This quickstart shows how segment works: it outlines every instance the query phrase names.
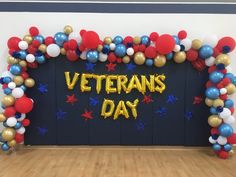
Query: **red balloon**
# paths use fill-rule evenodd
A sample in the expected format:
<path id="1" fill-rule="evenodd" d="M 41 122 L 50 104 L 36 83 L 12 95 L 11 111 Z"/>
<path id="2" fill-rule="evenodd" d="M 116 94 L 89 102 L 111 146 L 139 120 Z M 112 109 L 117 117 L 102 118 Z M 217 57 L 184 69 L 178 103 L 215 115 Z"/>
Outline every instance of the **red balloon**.
<path id="1" fill-rule="evenodd" d="M 31 111 L 33 107 L 33 101 L 29 98 L 25 96 L 26 97 L 23 97 L 16 99 L 15 104 L 15 110 L 18 112 L 23 113 L 27 113 Z"/>
<path id="2" fill-rule="evenodd" d="M 227 94 L 223 94 L 218 97 L 222 100 L 226 100 L 228 97 L 228 95 Z"/>
<path id="3" fill-rule="evenodd" d="M 82 44 L 88 49 L 96 49 L 98 46 L 100 41 L 99 37 L 97 33 L 93 31 L 86 31 L 88 32 L 84 32 L 84 34 L 82 36 Z"/>
<path id="4" fill-rule="evenodd" d="M 232 108 L 229 108 L 231 112 L 231 114 L 234 114 L 234 107 L 230 107 Z"/>
<path id="5" fill-rule="evenodd" d="M 221 150 L 220 152 L 219 150 L 218 156 L 222 159 L 227 159 L 229 155 L 229 153 L 225 151 Z"/>
<path id="6" fill-rule="evenodd" d="M 67 58 L 68 60 L 73 62 L 77 60 L 78 60 L 79 57 L 78 56 L 75 50 L 68 50 L 66 53 Z"/>
<path id="7" fill-rule="evenodd" d="M 141 52 L 144 52 L 146 48 L 147 47 L 143 44 L 141 44 L 140 46 L 139 44 L 139 49 L 137 49 Z"/>
<path id="8" fill-rule="evenodd" d="M 29 32 L 31 36 L 37 36 L 39 33 L 39 31 L 37 27 L 33 26 L 29 28 Z"/>
<path id="9" fill-rule="evenodd" d="M 234 50 L 236 43 L 234 39 L 230 37 L 223 37 L 223 38 L 219 40 L 217 45 L 216 48 L 221 52 L 223 51 L 224 47 L 229 47 L 229 51 L 230 53 L 233 49 Z"/>
<path id="10" fill-rule="evenodd" d="M 30 125 L 30 120 L 29 119 L 26 119 L 22 120 L 22 124 L 25 128 L 26 127 Z"/>
<path id="11" fill-rule="evenodd" d="M 175 46 L 175 42 L 174 38 L 171 35 L 167 34 L 163 34 L 165 35 L 161 35 L 156 41 L 156 49 L 159 53 L 164 55 L 169 53 L 172 52 Z"/>
<path id="12" fill-rule="evenodd" d="M 23 142 L 24 140 L 24 134 L 22 134 L 16 133 L 15 138 L 15 139 L 18 144 Z"/>
<path id="13" fill-rule="evenodd" d="M 123 41 L 123 44 L 128 45 L 126 44 L 131 43 L 132 45 L 133 41 L 133 38 L 130 36 L 126 36 Z"/>
<path id="14" fill-rule="evenodd" d="M 147 47 L 145 50 L 145 54 L 146 58 L 155 58 L 157 54 L 156 51 L 155 47 L 151 46 Z"/>
<path id="15" fill-rule="evenodd" d="M 116 62 L 117 58 L 115 54 L 113 53 L 115 52 L 110 52 L 108 55 L 108 61 L 112 63 L 115 62 Z"/>
<path id="16" fill-rule="evenodd" d="M 178 37 L 181 41 L 182 40 L 186 38 L 187 36 L 187 32 L 185 30 L 181 30 L 180 32 L 179 30 Z"/>
<path id="17" fill-rule="evenodd" d="M 157 32 L 152 32 L 149 37 L 152 42 L 153 40 L 153 42 L 157 40 L 159 36 Z"/>
<path id="18" fill-rule="evenodd" d="M 47 37 L 46 37 L 44 41 L 45 45 L 47 45 L 47 46 L 54 43 L 54 38 L 50 36 L 49 36 Z"/>
<path id="19" fill-rule="evenodd" d="M 219 132 L 217 128 L 216 128 L 211 128 L 211 135 L 217 134 L 218 136 Z"/>
<path id="20" fill-rule="evenodd" d="M 33 40 L 31 45 L 36 48 L 38 48 L 40 46 L 40 42 L 37 40 Z"/>
<path id="21" fill-rule="evenodd" d="M 27 51 L 29 54 L 33 54 L 33 56 L 36 52 L 37 50 L 38 49 L 33 46 L 34 45 L 29 45 L 29 46 L 27 50 Z"/>
<path id="22" fill-rule="evenodd" d="M 32 63 L 27 63 L 27 65 L 29 68 L 33 68 L 34 69 L 38 67 L 38 63 L 36 61 Z"/>
<path id="23" fill-rule="evenodd" d="M 207 88 L 214 86 L 215 86 L 211 81 L 207 81 L 206 85 L 206 89 Z"/>
<path id="24" fill-rule="evenodd" d="M 28 78 L 29 78 L 29 74 L 26 72 L 22 72 L 21 75 L 22 76 L 24 80 Z"/>
<path id="25" fill-rule="evenodd" d="M 212 67 L 211 65 L 208 69 L 208 73 L 210 73 L 216 70 L 216 66 L 214 64 Z"/>
<path id="26" fill-rule="evenodd" d="M 11 117 L 15 116 L 16 112 L 15 108 L 13 107 L 7 107 L 6 109 L 5 107 L 4 114 L 6 117 Z"/>
<path id="27" fill-rule="evenodd" d="M 233 133 L 232 135 L 227 138 L 227 142 L 231 144 L 236 144 L 236 133 Z"/>
<path id="28" fill-rule="evenodd" d="M 77 41 L 73 39 L 72 39 L 68 41 L 68 48 L 71 50 L 76 50 L 78 46 Z"/>
<path id="29" fill-rule="evenodd" d="M 20 38 L 16 37 L 12 37 L 8 40 L 7 44 L 9 49 L 20 50 L 19 46 L 18 48 L 18 43 L 22 40 Z"/>
<path id="30" fill-rule="evenodd" d="M 198 52 L 196 50 L 192 49 L 191 48 L 188 52 L 187 50 L 186 56 L 187 60 L 191 62 L 192 61 L 193 61 L 197 60 L 198 56 Z"/>

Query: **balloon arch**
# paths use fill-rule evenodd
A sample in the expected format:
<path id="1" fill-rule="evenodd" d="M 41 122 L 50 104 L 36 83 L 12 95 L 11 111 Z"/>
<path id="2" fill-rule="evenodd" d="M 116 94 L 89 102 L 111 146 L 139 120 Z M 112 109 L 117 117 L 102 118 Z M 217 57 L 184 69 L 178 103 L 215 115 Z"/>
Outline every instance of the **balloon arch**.
<path id="1" fill-rule="evenodd" d="M 236 91 L 236 77 L 232 74 L 229 66 L 230 60 L 228 53 L 232 52 L 235 47 L 235 40 L 230 37 L 225 37 L 218 39 L 216 35 L 207 36 L 202 40 L 197 39 L 191 40 L 187 37 L 187 32 L 183 30 L 174 35 L 164 34 L 160 35 L 156 32 L 152 32 L 149 36 L 146 35 L 133 37 L 129 36 L 124 37 L 118 36 L 113 38 L 107 37 L 101 40 L 96 32 L 83 30 L 79 33 L 73 32 L 72 26 L 66 25 L 63 32 L 58 32 L 53 36 L 43 37 L 39 32 L 38 28 L 33 26 L 29 28 L 29 34 L 25 35 L 22 39 L 18 37 L 11 37 L 7 43 L 9 50 L 9 56 L 7 57 L 8 67 L 1 77 L 0 82 L 5 95 L 2 99 L 2 105 L 3 111 L 0 115 L 0 122 L 3 122 L 4 128 L 0 135 L 1 150 L 5 151 L 9 151 L 17 144 L 23 143 L 24 139 L 25 128 L 30 124 L 30 120 L 26 118 L 26 114 L 32 110 L 34 101 L 26 96 L 25 91 L 29 88 L 34 86 L 35 82 L 27 72 L 27 68 L 36 68 L 41 64 L 45 63 L 49 58 L 54 58 L 60 55 L 66 55 L 67 59 L 72 62 L 79 60 L 86 60 L 91 63 L 102 62 L 107 62 L 107 67 L 114 66 L 120 63 L 128 63 L 132 60 L 136 65 L 146 65 L 146 67 L 163 67 L 165 63 L 172 60 L 178 64 L 185 62 L 186 60 L 191 63 L 194 68 L 201 71 L 208 67 L 209 76 L 209 80 L 206 84 L 205 99 L 205 103 L 209 107 L 211 115 L 208 118 L 208 122 L 211 127 L 211 134 L 209 140 L 215 153 L 221 158 L 226 158 L 233 153 L 232 145 L 236 143 L 236 135 L 233 131 L 232 124 L 236 121 L 232 115 L 234 112 L 234 102 L 227 97 Z"/>

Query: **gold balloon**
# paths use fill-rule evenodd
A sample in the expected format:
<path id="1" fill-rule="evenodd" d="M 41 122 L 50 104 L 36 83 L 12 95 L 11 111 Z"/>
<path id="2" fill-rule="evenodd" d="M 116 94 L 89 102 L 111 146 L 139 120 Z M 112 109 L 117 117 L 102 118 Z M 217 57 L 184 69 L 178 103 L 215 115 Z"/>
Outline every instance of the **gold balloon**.
<path id="1" fill-rule="evenodd" d="M 33 37 L 30 35 L 25 35 L 23 38 L 24 42 L 25 41 L 29 44 L 31 44 L 33 40 Z"/>
<path id="2" fill-rule="evenodd" d="M 8 56 L 7 59 L 8 64 L 16 64 L 20 61 L 19 60 L 11 56 Z"/>
<path id="3" fill-rule="evenodd" d="M 60 51 L 61 55 L 66 55 L 66 50 L 63 48 L 61 48 Z"/>
<path id="4" fill-rule="evenodd" d="M 24 82 L 25 86 L 28 87 L 32 87 L 36 84 L 35 83 L 34 79 L 30 78 L 27 78 Z"/>
<path id="5" fill-rule="evenodd" d="M 124 64 L 125 62 L 126 64 L 130 62 L 130 57 L 126 55 L 127 56 L 124 56 L 122 60 Z"/>
<path id="6" fill-rule="evenodd" d="M 142 39 L 138 36 L 135 36 L 133 39 L 133 43 L 136 45 L 140 44 L 141 40 Z"/>
<path id="7" fill-rule="evenodd" d="M 215 60 L 215 64 L 225 64 L 223 65 L 228 66 L 230 63 L 230 57 L 226 54 L 221 54 L 217 56 Z"/>
<path id="8" fill-rule="evenodd" d="M 134 56 L 134 61 L 137 65 L 141 65 L 145 63 L 145 56 L 143 52 L 137 52 Z"/>
<path id="9" fill-rule="evenodd" d="M 208 98 L 205 99 L 205 104 L 210 107 L 213 105 L 213 100 L 212 100 Z"/>
<path id="10" fill-rule="evenodd" d="M 194 39 L 192 42 L 192 48 L 196 50 L 199 50 L 200 49 L 202 45 L 202 41 L 198 39 Z"/>
<path id="11" fill-rule="evenodd" d="M 14 139 L 10 141 L 8 141 L 8 145 L 11 147 L 17 146 L 16 145 L 16 141 Z"/>
<path id="12" fill-rule="evenodd" d="M 230 83 L 225 87 L 227 91 L 227 94 L 231 95 L 232 94 L 236 92 L 236 88 L 234 84 Z"/>
<path id="13" fill-rule="evenodd" d="M 174 57 L 174 61 L 177 63 L 183 63 L 186 59 L 186 53 L 182 51 L 180 52 L 175 53 Z"/>
<path id="14" fill-rule="evenodd" d="M 5 128 L 4 130 L 3 128 L 2 135 L 3 140 L 8 141 L 10 141 L 14 139 L 16 133 L 14 129 L 12 128 Z"/>
<path id="15" fill-rule="evenodd" d="M 68 35 L 73 32 L 73 28 L 69 25 L 66 25 L 64 28 L 64 33 Z"/>
<path id="16" fill-rule="evenodd" d="M 19 63 L 20 66 L 25 67 L 27 66 L 27 62 L 23 60 L 22 59 Z"/>
<path id="17" fill-rule="evenodd" d="M 233 149 L 229 151 L 229 155 L 230 157 L 234 155 L 234 150 Z"/>
<path id="18" fill-rule="evenodd" d="M 7 95 L 8 96 L 4 96 L 2 99 L 2 104 L 7 107 L 10 106 L 12 106 L 14 104 L 15 100 L 13 96 Z"/>
<path id="19" fill-rule="evenodd" d="M 112 38 L 110 37 L 105 37 L 104 39 L 104 43 L 107 44 L 111 44 L 112 42 Z"/>
<path id="20" fill-rule="evenodd" d="M 45 44 L 41 44 L 38 49 L 39 49 L 39 51 L 43 52 L 41 53 L 46 53 L 47 46 Z"/>
<path id="21" fill-rule="evenodd" d="M 157 67 L 163 67 L 165 65 L 166 61 L 166 57 L 163 55 L 157 55 L 154 60 L 154 65 Z"/>
<path id="22" fill-rule="evenodd" d="M 220 106 L 223 107 L 224 105 L 224 101 L 220 99 L 215 99 L 213 102 L 213 106 L 216 108 Z"/>
<path id="23" fill-rule="evenodd" d="M 220 116 L 217 115 L 212 115 L 208 117 L 208 124 L 212 127 L 217 127 L 222 123 L 222 119 L 218 117 Z"/>
<path id="24" fill-rule="evenodd" d="M 24 82 L 24 80 L 22 76 L 15 76 L 13 79 L 13 80 L 17 87 L 18 86 L 19 86 L 23 84 Z"/>
<path id="25" fill-rule="evenodd" d="M 0 122 L 4 122 L 6 119 L 5 115 L 2 113 L 0 113 Z"/>
<path id="26" fill-rule="evenodd" d="M 103 50 L 103 46 L 99 44 L 97 48 L 98 52 L 101 52 Z"/>

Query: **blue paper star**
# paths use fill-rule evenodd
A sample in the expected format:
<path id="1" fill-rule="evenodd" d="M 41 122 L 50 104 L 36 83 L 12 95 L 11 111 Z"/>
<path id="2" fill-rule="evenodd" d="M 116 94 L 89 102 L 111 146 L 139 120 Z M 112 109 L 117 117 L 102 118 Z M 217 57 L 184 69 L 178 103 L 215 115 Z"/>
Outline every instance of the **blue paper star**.
<path id="1" fill-rule="evenodd" d="M 94 71 L 94 68 L 96 64 L 95 64 L 88 62 L 86 64 L 86 71 Z"/>
<path id="2" fill-rule="evenodd" d="M 48 92 L 47 86 L 48 85 L 39 83 L 38 91 L 43 94 L 47 92 Z"/>
<path id="3" fill-rule="evenodd" d="M 167 98 L 166 103 L 170 103 L 173 104 L 179 99 L 173 95 L 168 95 Z"/>
<path id="4" fill-rule="evenodd" d="M 38 134 L 42 136 L 44 136 L 48 131 L 49 130 L 43 127 L 36 127 L 38 130 Z"/>
<path id="5" fill-rule="evenodd" d="M 139 121 L 135 123 L 136 129 L 139 131 L 141 131 L 145 129 L 145 125 L 147 124 L 141 121 Z"/>
<path id="6" fill-rule="evenodd" d="M 193 113 L 191 111 L 187 111 L 185 114 L 185 118 L 187 118 L 187 120 L 191 120 L 193 116 Z"/>
<path id="7" fill-rule="evenodd" d="M 96 106 L 99 102 L 98 98 L 96 97 L 92 98 L 94 97 L 90 97 L 89 99 L 90 103 L 89 101 L 90 106 Z"/>
<path id="8" fill-rule="evenodd" d="M 165 116 L 167 113 L 167 108 L 163 107 L 159 107 L 155 112 L 157 114 L 161 117 Z"/>
<path id="9" fill-rule="evenodd" d="M 137 66 L 132 63 L 128 63 L 127 65 L 126 63 L 126 67 L 128 71 L 133 71 L 136 67 Z"/>
<path id="10" fill-rule="evenodd" d="M 58 120 L 62 120 L 63 119 L 64 120 L 67 113 L 68 112 L 65 112 L 60 109 L 56 112 L 57 121 Z"/>

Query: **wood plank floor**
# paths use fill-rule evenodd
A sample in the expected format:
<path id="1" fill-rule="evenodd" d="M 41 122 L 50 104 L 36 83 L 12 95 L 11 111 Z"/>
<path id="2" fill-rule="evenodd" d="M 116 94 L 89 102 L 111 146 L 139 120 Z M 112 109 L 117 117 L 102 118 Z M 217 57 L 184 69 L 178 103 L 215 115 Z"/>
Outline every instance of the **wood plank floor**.
<path id="1" fill-rule="evenodd" d="M 196 148 L 168 147 L 121 147 L 117 146 L 113 147 L 100 146 L 78 147 L 51 147 L 25 147 L 15 152 L 8 154 L 0 153 L 0 177 L 236 177 L 236 154 L 229 159 L 225 160 L 219 159 L 213 155 L 209 148 Z"/>

